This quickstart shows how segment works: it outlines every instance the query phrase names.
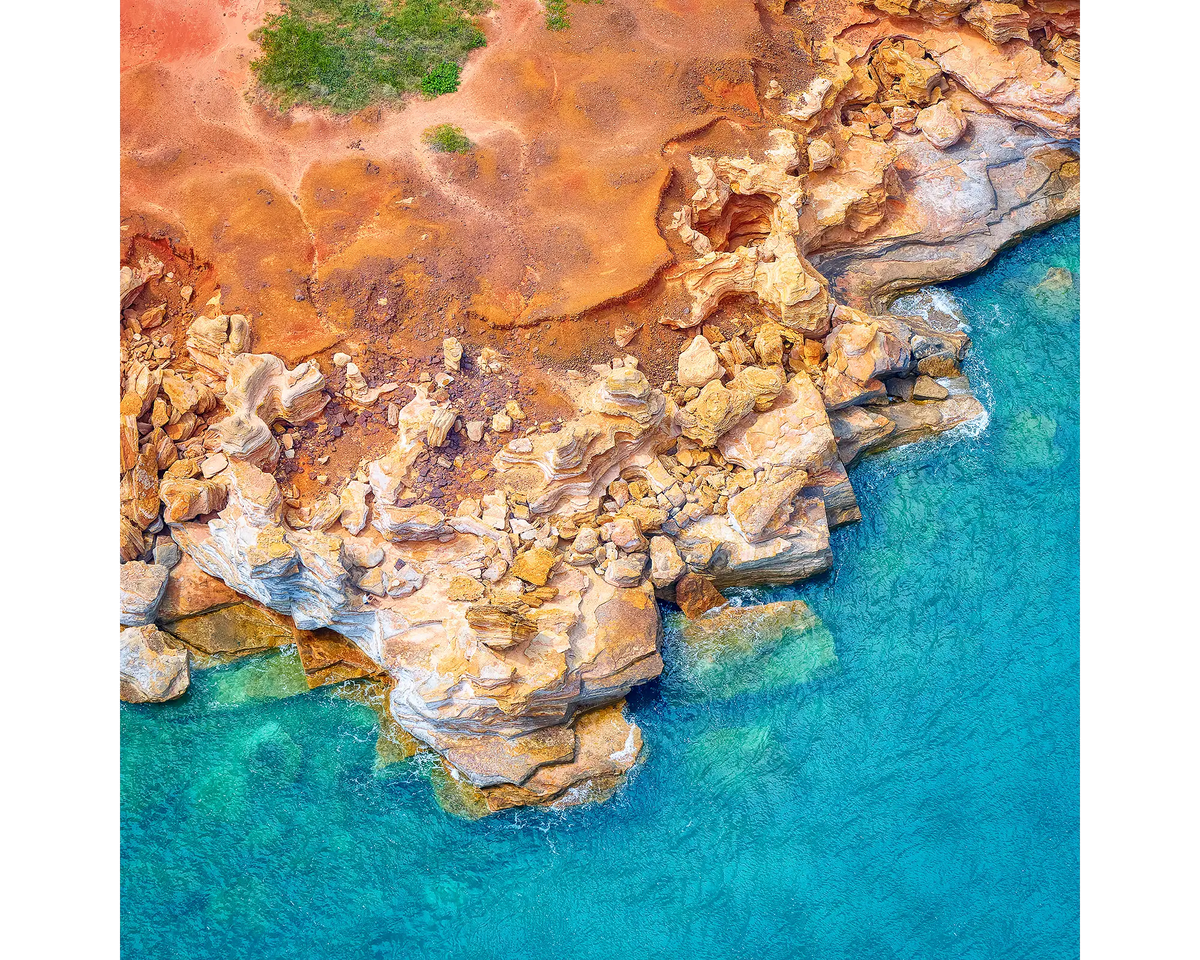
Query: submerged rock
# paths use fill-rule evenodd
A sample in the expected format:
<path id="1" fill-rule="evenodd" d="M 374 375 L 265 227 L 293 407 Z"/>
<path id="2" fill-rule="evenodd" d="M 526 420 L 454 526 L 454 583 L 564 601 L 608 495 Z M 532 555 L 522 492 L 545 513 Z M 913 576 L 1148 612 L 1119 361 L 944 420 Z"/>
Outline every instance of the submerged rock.
<path id="1" fill-rule="evenodd" d="M 294 651 L 274 651 L 245 658 L 231 664 L 217 668 L 213 682 L 216 693 L 216 701 L 223 707 L 235 706 L 258 701 L 281 699 L 308 692 L 310 688 L 300 656 Z"/>
<path id="2" fill-rule="evenodd" d="M 836 663 L 833 637 L 804 601 L 794 600 L 751 606 L 728 606 L 695 620 L 679 619 L 673 621 L 673 638 L 681 647 L 672 661 L 678 666 L 675 675 L 688 699 L 724 698 L 755 690 L 804 684 L 814 679 Z"/>

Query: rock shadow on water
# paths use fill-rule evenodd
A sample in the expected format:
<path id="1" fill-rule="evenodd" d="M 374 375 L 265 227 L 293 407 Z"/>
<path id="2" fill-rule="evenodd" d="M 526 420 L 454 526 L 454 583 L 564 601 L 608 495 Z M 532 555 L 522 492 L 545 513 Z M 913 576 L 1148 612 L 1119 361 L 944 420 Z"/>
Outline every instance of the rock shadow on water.
<path id="1" fill-rule="evenodd" d="M 664 619 L 664 649 L 667 668 L 662 689 L 669 698 L 683 703 L 730 699 L 757 692 L 776 691 L 808 684 L 836 669 L 837 661 L 833 635 L 803 600 L 788 600 L 765 604 L 730 606 L 698 619 L 689 620 L 680 613 L 668 613 Z"/>
<path id="2" fill-rule="evenodd" d="M 1055 420 L 1045 414 L 1028 408 L 1016 413 L 1006 425 L 1002 435 L 1004 447 L 1005 463 L 1015 470 L 1028 471 L 1051 471 L 1065 460 L 1065 453 L 1056 441 L 1058 428 Z"/>

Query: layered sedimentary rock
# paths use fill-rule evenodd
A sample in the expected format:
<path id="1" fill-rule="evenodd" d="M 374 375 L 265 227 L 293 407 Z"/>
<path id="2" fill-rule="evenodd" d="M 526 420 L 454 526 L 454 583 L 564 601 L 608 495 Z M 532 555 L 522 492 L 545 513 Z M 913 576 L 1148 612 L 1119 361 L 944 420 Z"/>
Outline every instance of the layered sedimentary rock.
<path id="1" fill-rule="evenodd" d="M 155 564 L 149 564 L 139 561 L 132 561 L 122 565 L 120 574 L 121 624 L 125 626 L 142 626 L 152 623 L 165 592 L 168 575 L 168 568 Z"/>
<path id="2" fill-rule="evenodd" d="M 495 458 L 498 487 L 481 501 L 464 502 L 452 515 L 410 499 L 418 468 L 438 447 L 455 412 L 418 384 L 412 400 L 396 412 L 392 448 L 326 498 L 305 513 L 306 525 L 289 520 L 280 483 L 252 457 L 231 449 L 211 480 L 193 461 L 170 467 L 160 487 L 165 522 L 190 563 L 254 603 L 212 600 L 187 610 L 174 599 L 158 619 L 177 641 L 208 657 L 299 641 L 313 660 L 315 645 L 263 620 L 263 609 L 283 614 L 298 631 L 320 631 L 350 640 L 363 657 L 329 656 L 353 677 L 378 671 L 390 684 L 390 716 L 408 733 L 443 756 L 453 780 L 491 811 L 518 804 L 603 796 L 636 759 L 642 738 L 617 707 L 630 689 L 662 672 L 657 594 L 673 597 L 676 580 L 701 575 L 713 586 L 795 581 L 830 566 L 829 527 L 859 516 L 840 450 L 846 430 L 833 416 L 857 403 L 883 400 L 861 386 L 915 375 L 919 357 L 960 356 L 966 337 L 936 331 L 916 318 L 874 317 L 836 305 L 828 310 L 829 331 L 820 350 L 794 328 L 770 321 L 716 351 L 705 341 L 692 353 L 708 382 L 690 402 L 681 384 L 666 392 L 650 383 L 633 358 L 619 359 L 569 381 L 576 413 L 557 428 L 508 441 Z M 166 590 L 167 569 L 130 562 L 123 567 L 124 622 L 149 623 Z M 898 414 L 904 424 L 882 439 L 930 432 L 962 415 Z M 230 357 L 226 401 L 241 362 L 276 379 L 288 371 L 244 353 Z M 260 391 L 256 410 L 288 407 Z M 830 394 L 843 380 L 856 386 L 831 401 Z"/>
<path id="3" fill-rule="evenodd" d="M 771 144 L 763 160 L 691 157 L 691 163 L 700 186 L 687 205 L 678 211 L 672 224 L 681 238 L 701 256 L 696 261 L 681 263 L 667 275 L 672 283 L 678 283 L 692 303 L 686 317 L 665 316 L 661 322 L 684 328 L 702 323 L 727 295 L 754 294 L 785 327 L 813 337 L 827 332 L 829 300 L 825 280 L 802 256 L 798 245 L 799 209 L 806 197 L 803 179 L 797 172 L 799 163 L 798 142 L 795 132 L 781 128 L 770 131 Z"/>
<path id="4" fill-rule="evenodd" d="M 502 529 L 486 534 L 449 530 L 444 540 L 404 539 L 377 542 L 384 559 L 371 568 L 382 571 L 382 594 L 362 589 L 361 558 L 341 536 L 288 529 L 281 524 L 280 495 L 273 477 L 245 463 L 231 470 L 229 505 L 206 526 L 190 524 L 175 527 L 176 538 L 200 567 L 270 608 L 288 614 L 300 629 L 331 628 L 354 641 L 390 677 L 392 715 L 414 736 L 438 750 L 476 787 L 521 786 L 546 763 L 571 763 L 578 734 L 570 731 L 577 712 L 620 699 L 635 684 L 655 676 L 662 669 L 658 651 L 658 622 L 651 587 L 615 588 L 593 573 L 568 566 L 548 576 L 545 586 L 530 587 L 512 575 L 502 575 L 475 600 L 453 599 L 458 577 L 476 578 L 503 553 L 496 539 L 512 547 Z"/>
<path id="5" fill-rule="evenodd" d="M 809 185 L 810 195 L 821 198 L 801 216 L 802 249 L 849 304 L 877 309 L 898 292 L 959 275 L 985 263 L 999 248 L 1029 229 L 1075 214 L 1079 207 L 1078 4 L 986 4 L 874 3 L 881 16 L 864 18 L 825 45 L 819 69 L 830 78 L 824 113 L 809 120 L 809 134 L 832 143 L 851 176 L 839 175 L 837 161 Z M 846 203 L 875 212 L 839 219 L 830 212 Z"/>
<path id="6" fill-rule="evenodd" d="M 239 354 L 229 362 L 224 401 L 231 414 L 216 425 L 224 452 L 228 457 L 263 465 L 275 465 L 281 448 L 269 428 L 278 421 L 298 423 L 314 418 L 330 399 L 324 389 L 325 381 L 319 367 L 308 360 L 290 371 L 279 358 L 269 355 Z"/>

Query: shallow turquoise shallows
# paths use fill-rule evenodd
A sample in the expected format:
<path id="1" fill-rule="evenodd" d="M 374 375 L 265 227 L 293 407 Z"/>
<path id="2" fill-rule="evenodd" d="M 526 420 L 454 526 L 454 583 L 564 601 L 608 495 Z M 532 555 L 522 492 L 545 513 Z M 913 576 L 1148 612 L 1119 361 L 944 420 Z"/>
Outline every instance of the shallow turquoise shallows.
<path id="1" fill-rule="evenodd" d="M 824 628 L 766 642 L 764 656 L 707 672 L 679 657 L 668 614 L 666 673 L 629 701 L 648 746 L 646 760 L 611 803 L 566 811 L 526 810 L 468 823 L 441 812 L 429 789 L 427 757 L 374 771 L 375 718 L 370 709 L 327 690 L 294 694 L 286 656 L 196 673 L 188 696 L 166 707 L 122 706 L 122 941 L 126 958 L 465 958 L 593 960 L 668 958 L 1067 958 L 1078 955 L 1079 785 L 1078 500 L 1078 298 L 1075 288 L 1036 287 L 1054 266 L 1078 275 L 1078 221 L 1029 239 L 979 275 L 949 287 L 971 325 L 974 349 L 967 367 L 991 414 L 986 430 L 885 453 L 852 472 L 865 520 L 835 532 L 833 571 L 800 587 L 743 592 L 741 600 L 802 597 L 818 613 Z"/>

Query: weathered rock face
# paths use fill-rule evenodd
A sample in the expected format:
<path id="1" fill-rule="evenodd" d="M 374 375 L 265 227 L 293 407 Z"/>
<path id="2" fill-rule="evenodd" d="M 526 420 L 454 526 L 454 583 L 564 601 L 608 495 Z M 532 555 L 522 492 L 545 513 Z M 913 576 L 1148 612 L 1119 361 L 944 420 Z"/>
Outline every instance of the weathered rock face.
<path id="1" fill-rule="evenodd" d="M 379 666 L 368 657 L 352 642 L 331 630 L 296 631 L 295 644 L 305 672 L 306 680 L 310 688 L 341 683 L 345 681 L 375 676 L 381 673 Z M 392 740 L 402 739 L 393 735 Z M 412 740 L 404 734 L 403 739 Z M 396 727 L 393 721 L 389 726 Z"/>
<path id="2" fill-rule="evenodd" d="M 660 672 L 657 613 L 649 584 L 631 590 L 611 586 L 594 574 L 569 567 L 557 572 L 541 559 L 526 573 L 531 583 L 507 574 L 486 592 L 491 604 L 463 599 L 454 578 L 480 572 L 502 552 L 495 540 L 510 544 L 504 531 L 491 529 L 491 535 L 449 530 L 446 543 L 404 538 L 378 544 L 389 587 L 380 597 L 363 589 L 354 581 L 352 555 L 362 562 L 362 544 L 349 549 L 343 537 L 286 529 L 280 522 L 279 490 L 273 478 L 243 463 L 231 470 L 229 505 L 205 527 L 194 523 L 175 527 L 175 536 L 199 566 L 268 607 L 290 615 L 301 630 L 331 628 L 354 641 L 393 681 L 392 713 L 406 729 L 447 756 L 476 786 L 521 785 L 547 760 L 546 743 L 573 742 L 563 731 L 579 709 L 620 699 L 634 685 Z M 549 753 L 557 763 L 570 758 L 565 748 Z M 172 623 L 181 632 L 188 619 Z"/>
<path id="3" fill-rule="evenodd" d="M 588 711 L 580 715 L 572 727 L 573 740 L 570 754 L 560 761 L 540 766 L 520 787 L 501 785 L 480 791 L 490 811 L 532 804 L 552 804 L 559 808 L 603 800 L 612 794 L 638 759 L 642 748 L 641 728 L 625 719 L 621 702 Z"/>
<path id="4" fill-rule="evenodd" d="M 250 346 L 250 326 L 246 317 L 241 315 L 223 315 L 215 312 L 219 307 L 219 299 L 214 306 L 214 313 L 196 319 L 189 327 L 186 344 L 187 353 L 197 366 L 220 378 L 224 378 L 228 375 L 231 363 L 236 356 L 248 350 Z"/>
<path id="5" fill-rule="evenodd" d="M 161 276 L 164 269 L 162 262 L 153 257 L 147 257 L 135 265 L 122 266 L 120 274 L 120 306 L 122 310 L 129 306 L 150 279 Z"/>
<path id="6" fill-rule="evenodd" d="M 782 128 L 771 131 L 771 144 L 764 163 L 728 158 L 712 160 L 694 156 L 690 158 L 700 186 L 689 204 L 677 212 L 674 222 L 677 233 L 700 255 L 698 262 L 680 264 L 668 276 L 680 285 L 692 303 L 687 317 L 667 316 L 660 322 L 685 328 L 702 323 L 728 294 L 754 294 L 783 326 L 813 336 L 821 336 L 828 327 L 828 292 L 823 278 L 803 257 L 797 244 L 799 225 L 798 208 L 805 198 L 801 177 L 793 173 L 800 159 L 795 134 Z"/>
<path id="7" fill-rule="evenodd" d="M 180 522 L 216 512 L 226 504 L 227 488 L 224 479 L 206 479 L 195 477 L 172 476 L 164 478 L 157 491 L 164 507 L 164 520 L 169 523 Z"/>
<path id="8" fill-rule="evenodd" d="M 158 703 L 176 698 L 185 693 L 190 683 L 189 657 L 187 649 L 173 642 L 171 638 L 152 625 L 146 625 L 121 630 L 121 700 L 133 703 Z"/>
<path id="9" fill-rule="evenodd" d="M 223 655 L 255 653 L 297 642 L 297 632 L 285 618 L 250 603 L 241 602 L 173 620 L 160 617 L 159 622 L 165 630 L 190 649 L 208 657 L 219 657 Z"/>
<path id="10" fill-rule="evenodd" d="M 712 610 L 719 609 L 727 603 L 726 599 L 716 588 L 710 578 L 688 573 L 682 578 L 676 586 L 675 599 L 685 616 L 690 619 L 696 619 Z"/>
<path id="11" fill-rule="evenodd" d="M 300 423 L 313 418 L 323 409 L 329 398 L 324 390 L 325 380 L 316 362 L 308 361 L 289 371 L 280 359 L 270 355 L 239 354 L 229 362 L 224 401 L 231 414 L 215 426 L 227 457 L 263 466 L 274 466 L 280 456 L 280 445 L 271 432 L 271 426 L 278 421 Z"/>

